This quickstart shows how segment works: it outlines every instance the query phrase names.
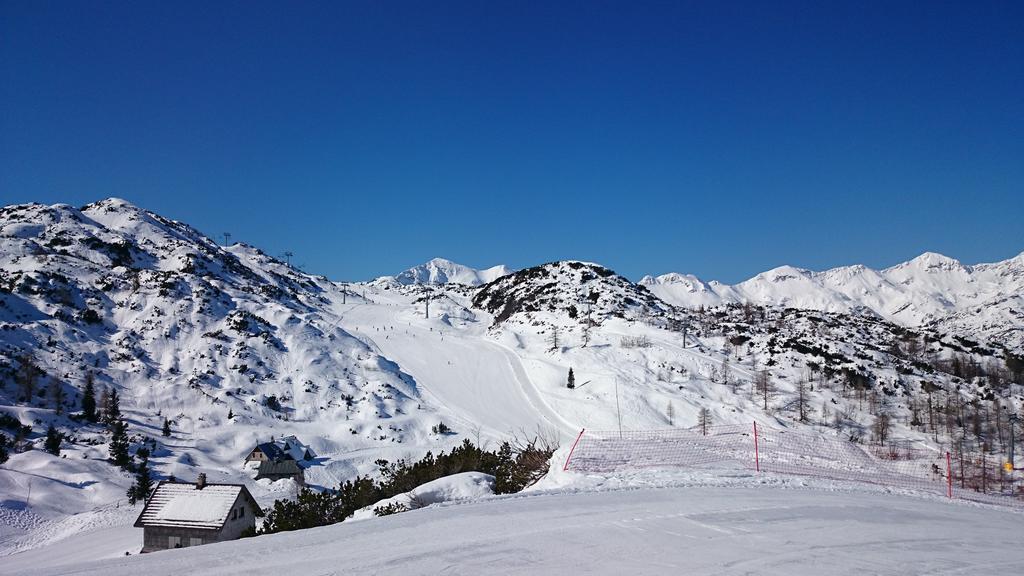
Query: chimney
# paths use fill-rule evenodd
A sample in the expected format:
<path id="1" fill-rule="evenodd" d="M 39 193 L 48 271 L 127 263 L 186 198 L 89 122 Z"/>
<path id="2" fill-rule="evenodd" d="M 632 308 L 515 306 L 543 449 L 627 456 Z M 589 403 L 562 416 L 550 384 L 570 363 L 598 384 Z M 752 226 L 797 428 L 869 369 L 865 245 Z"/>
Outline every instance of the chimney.
<path id="1" fill-rule="evenodd" d="M 196 485 L 196 489 L 200 490 L 204 488 L 207 484 L 206 479 L 206 473 L 200 473 L 197 478 Z"/>

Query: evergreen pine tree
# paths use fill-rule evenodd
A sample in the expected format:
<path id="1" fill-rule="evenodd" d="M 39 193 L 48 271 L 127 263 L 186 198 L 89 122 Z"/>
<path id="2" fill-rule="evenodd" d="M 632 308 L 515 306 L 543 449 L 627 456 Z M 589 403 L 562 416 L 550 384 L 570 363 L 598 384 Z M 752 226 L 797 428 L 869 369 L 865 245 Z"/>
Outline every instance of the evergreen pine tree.
<path id="1" fill-rule="evenodd" d="M 48 393 L 53 402 L 55 413 L 58 415 L 62 414 L 64 409 L 64 403 L 66 395 L 61 384 L 58 380 L 53 379 L 48 389 Z"/>
<path id="2" fill-rule="evenodd" d="M 101 392 L 97 413 L 96 414 L 97 420 L 106 424 L 108 423 L 106 413 L 110 403 L 110 390 L 104 387 Z"/>
<path id="3" fill-rule="evenodd" d="M 0 464 L 6 462 L 9 456 L 8 451 L 8 447 L 9 443 L 8 439 L 4 434 L 0 433 Z"/>
<path id="4" fill-rule="evenodd" d="M 105 421 L 108 425 L 112 425 L 121 419 L 121 415 L 119 407 L 119 398 L 116 389 L 111 389 L 109 394 L 107 406 L 104 407 L 105 413 L 104 415 Z"/>
<path id="5" fill-rule="evenodd" d="M 92 372 L 86 373 L 86 382 L 81 403 L 83 417 L 89 422 L 97 422 L 96 403 L 94 381 L 94 377 Z"/>
<path id="6" fill-rule="evenodd" d="M 145 448 L 140 448 L 137 453 L 141 460 L 137 468 L 136 479 L 135 483 L 128 489 L 127 494 L 129 501 L 132 505 L 139 501 L 145 502 L 152 488 L 152 480 L 148 466 L 148 462 L 149 450 Z"/>
<path id="7" fill-rule="evenodd" d="M 169 419 L 165 419 L 162 430 L 162 435 L 165 437 L 169 437 L 171 434 L 171 425 Z"/>
<path id="8" fill-rule="evenodd" d="M 233 410 L 229 408 L 229 412 L 227 416 L 228 419 L 230 420 L 234 418 Z"/>
<path id="9" fill-rule="evenodd" d="M 112 425 L 112 437 L 108 448 L 109 452 L 109 457 L 112 463 L 124 469 L 130 468 L 131 464 L 131 457 L 129 451 L 129 443 L 127 435 L 127 426 L 123 420 L 117 420 Z"/>
<path id="10" fill-rule="evenodd" d="M 24 353 L 18 357 L 19 367 L 14 373 L 14 379 L 17 385 L 21 395 L 19 400 L 26 402 L 30 401 L 36 389 L 36 384 L 41 371 L 36 364 L 35 360 L 30 354 Z"/>
<path id="11" fill-rule="evenodd" d="M 571 389 L 575 389 L 575 378 L 574 373 L 572 368 L 569 369 L 567 384 L 567 388 Z"/>
<path id="12" fill-rule="evenodd" d="M 57 431 L 53 424 L 50 424 L 47 430 L 44 445 L 44 450 L 56 456 L 60 456 L 60 448 L 62 439 L 62 435 Z"/>

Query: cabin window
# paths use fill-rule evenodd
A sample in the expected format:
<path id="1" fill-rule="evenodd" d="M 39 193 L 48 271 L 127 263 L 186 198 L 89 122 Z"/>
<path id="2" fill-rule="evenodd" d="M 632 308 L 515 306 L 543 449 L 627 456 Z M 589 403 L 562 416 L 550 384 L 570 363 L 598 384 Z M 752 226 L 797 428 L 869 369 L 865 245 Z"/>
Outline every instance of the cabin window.
<path id="1" fill-rule="evenodd" d="M 181 538 L 177 536 L 168 536 L 168 547 L 172 549 L 177 548 L 181 548 L 182 546 L 181 542 Z"/>
<path id="2" fill-rule="evenodd" d="M 238 515 L 240 518 L 244 516 L 244 510 L 245 512 L 244 506 L 240 508 L 239 509 L 239 513 Z"/>
<path id="3" fill-rule="evenodd" d="M 232 509 L 231 518 L 231 520 L 235 520 L 237 517 L 237 509 Z"/>
<path id="4" fill-rule="evenodd" d="M 201 538 L 191 537 L 189 543 L 190 546 L 198 546 L 203 544 L 203 542 Z"/>

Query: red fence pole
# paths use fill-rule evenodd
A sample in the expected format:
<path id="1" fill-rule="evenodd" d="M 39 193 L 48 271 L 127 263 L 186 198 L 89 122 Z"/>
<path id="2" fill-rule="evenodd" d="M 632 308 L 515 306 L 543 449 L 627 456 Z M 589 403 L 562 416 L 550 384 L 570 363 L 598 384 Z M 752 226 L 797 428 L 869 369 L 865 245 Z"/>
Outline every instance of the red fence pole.
<path id="1" fill-rule="evenodd" d="M 759 455 L 758 436 L 756 419 L 753 424 L 753 428 L 755 449 L 755 467 L 757 472 L 761 471 L 760 470 L 759 461 Z"/>
<path id="2" fill-rule="evenodd" d="M 569 455 L 568 455 L 564 466 L 562 471 L 567 471 L 569 466 L 570 461 L 573 453 L 585 430 L 584 427 L 579 434 L 570 451 Z"/>
<path id="3" fill-rule="evenodd" d="M 952 484 L 951 461 L 951 457 L 950 452 L 947 451 L 946 455 L 947 471 L 947 494 L 948 498 L 952 498 Z"/>

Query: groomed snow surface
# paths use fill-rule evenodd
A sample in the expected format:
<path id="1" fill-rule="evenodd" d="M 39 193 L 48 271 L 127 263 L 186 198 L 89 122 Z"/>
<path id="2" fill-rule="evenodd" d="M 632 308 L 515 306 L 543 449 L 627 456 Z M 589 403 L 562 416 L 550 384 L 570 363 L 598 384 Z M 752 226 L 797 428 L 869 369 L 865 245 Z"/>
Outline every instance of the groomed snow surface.
<path id="1" fill-rule="evenodd" d="M 1024 574 L 1024 549 L 1019 536 L 1024 516 L 1016 511 L 910 496 L 832 486 L 805 487 L 788 480 L 739 476 L 689 485 L 642 487 L 643 479 L 578 478 L 585 491 L 541 491 L 509 497 L 494 497 L 467 503 L 437 505 L 392 516 L 237 541 L 87 563 L 44 566 L 38 556 L 29 564 L 19 554 L 5 559 L 4 574 L 66 574 L 116 576 L 201 574 L 205 575 L 366 574 L 784 574 L 788 576 L 827 574 Z M 627 489 L 605 489 L 618 483 L 632 485 Z M 661 481 L 656 474 L 645 480 L 655 484 Z"/>

